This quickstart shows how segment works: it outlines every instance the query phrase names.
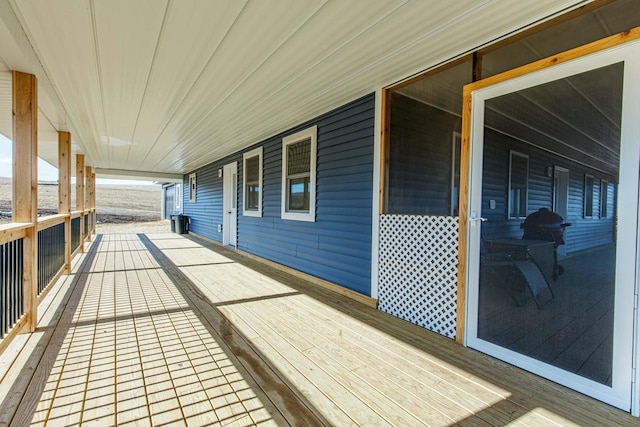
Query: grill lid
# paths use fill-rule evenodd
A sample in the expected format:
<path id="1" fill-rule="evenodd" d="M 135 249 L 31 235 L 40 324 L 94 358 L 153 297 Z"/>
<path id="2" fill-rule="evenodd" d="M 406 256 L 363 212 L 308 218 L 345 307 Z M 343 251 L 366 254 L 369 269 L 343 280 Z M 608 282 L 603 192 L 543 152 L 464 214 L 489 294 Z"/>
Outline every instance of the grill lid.
<path id="1" fill-rule="evenodd" d="M 556 213 L 551 211 L 547 208 L 544 207 L 526 217 L 525 221 L 521 225 L 521 229 L 534 228 L 543 228 L 547 229 L 552 228 L 560 228 L 569 226 L 570 224 L 562 222 L 565 220 L 561 216 Z"/>

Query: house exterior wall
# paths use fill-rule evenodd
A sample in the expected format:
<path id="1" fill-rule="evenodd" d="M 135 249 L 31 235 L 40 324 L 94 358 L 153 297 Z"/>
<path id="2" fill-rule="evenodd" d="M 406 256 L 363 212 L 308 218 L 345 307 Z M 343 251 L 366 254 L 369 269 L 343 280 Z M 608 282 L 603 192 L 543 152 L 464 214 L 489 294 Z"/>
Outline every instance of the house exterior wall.
<path id="1" fill-rule="evenodd" d="M 372 194 L 373 186 L 374 126 L 375 105 L 373 93 L 285 132 L 195 171 L 197 179 L 196 203 L 190 203 L 184 190 L 184 214 L 190 217 L 190 231 L 222 243 L 222 232 L 218 232 L 218 225 L 223 223 L 222 213 L 223 181 L 217 170 L 231 162 L 238 162 L 238 249 L 284 265 L 366 295 L 371 295 Z M 316 222 L 306 222 L 281 219 L 282 157 L 282 138 L 314 125 L 318 127 L 317 150 Z M 263 146 L 263 180 L 262 199 L 263 213 L 261 217 L 242 216 L 243 174 L 242 153 Z"/>

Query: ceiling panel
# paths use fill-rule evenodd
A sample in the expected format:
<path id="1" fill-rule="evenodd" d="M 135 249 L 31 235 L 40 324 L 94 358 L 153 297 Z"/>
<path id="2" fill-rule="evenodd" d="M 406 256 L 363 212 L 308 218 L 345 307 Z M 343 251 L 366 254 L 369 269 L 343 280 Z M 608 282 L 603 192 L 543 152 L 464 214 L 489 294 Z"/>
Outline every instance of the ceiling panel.
<path id="1" fill-rule="evenodd" d="M 50 121 L 58 128 L 67 126 L 74 131 L 73 138 L 91 165 L 106 169 L 126 169 L 162 173 L 183 173 L 213 161 L 416 72 L 442 62 L 575 4 L 580 0 L 517 2 L 499 0 L 443 2 L 439 1 L 374 0 L 363 2 L 281 0 L 277 1 L 210 1 L 188 0 L 94 1 L 60 0 L 45 2 L 9 0 L 64 107 L 63 115 L 46 109 Z"/>
<path id="2" fill-rule="evenodd" d="M 124 165 L 125 169 L 131 168 L 133 164 L 137 165 L 153 149 L 157 139 L 175 113 L 182 105 L 186 96 L 194 91 L 193 86 L 207 64 L 222 42 L 229 29 L 234 23 L 245 6 L 243 1 L 214 1 L 184 0 L 178 4 L 170 1 L 154 58 L 151 72 L 132 139 L 134 143 L 128 150 L 128 158 Z"/>
<path id="3" fill-rule="evenodd" d="M 206 125 L 205 119 L 208 113 L 226 100 L 254 73 L 259 73 L 260 66 L 267 60 L 314 15 L 323 2 L 317 2 L 313 7 L 309 7 L 310 2 L 292 0 L 275 2 L 255 2 L 244 8 L 227 33 L 223 41 L 214 53 L 199 78 L 195 83 L 171 119 L 156 143 L 136 167 L 144 170 L 155 167 L 156 159 L 166 153 L 166 147 L 189 144 L 189 135 L 195 133 L 201 126 Z M 244 99 L 244 103 L 250 103 L 253 97 Z M 224 109 L 220 115 L 228 118 Z"/>
<path id="4" fill-rule="evenodd" d="M 127 150 L 122 148 L 132 144 L 132 139 L 149 76 L 164 17 L 167 2 L 158 0 L 111 0 L 94 2 L 94 27 L 98 58 L 100 91 L 104 116 L 104 133 L 98 136 L 97 144 L 107 145 L 108 159 L 106 166 L 110 168 L 117 167 L 125 162 Z"/>

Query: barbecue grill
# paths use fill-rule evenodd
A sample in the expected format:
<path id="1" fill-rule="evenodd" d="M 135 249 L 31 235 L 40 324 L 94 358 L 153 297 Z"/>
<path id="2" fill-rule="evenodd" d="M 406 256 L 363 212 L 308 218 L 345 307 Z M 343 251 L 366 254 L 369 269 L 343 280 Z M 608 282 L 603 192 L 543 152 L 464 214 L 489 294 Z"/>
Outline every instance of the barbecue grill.
<path id="1" fill-rule="evenodd" d="M 553 276 L 554 280 L 564 273 L 564 268 L 558 264 L 557 257 L 557 246 L 564 244 L 564 234 L 565 228 L 571 225 L 570 223 L 565 223 L 562 217 L 546 208 L 540 208 L 539 210 L 527 216 L 525 220 L 519 227 L 524 230 L 523 240 L 529 240 L 550 241 L 554 242 L 554 263 Z"/>

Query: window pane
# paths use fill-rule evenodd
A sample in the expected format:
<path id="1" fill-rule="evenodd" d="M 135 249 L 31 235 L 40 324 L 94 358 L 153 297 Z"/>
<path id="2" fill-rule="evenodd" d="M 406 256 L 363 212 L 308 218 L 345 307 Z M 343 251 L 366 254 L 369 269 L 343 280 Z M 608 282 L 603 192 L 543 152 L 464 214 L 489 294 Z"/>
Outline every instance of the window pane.
<path id="1" fill-rule="evenodd" d="M 607 210 L 608 200 L 608 185 L 606 181 L 601 181 L 601 185 L 600 206 L 600 217 L 603 218 L 607 218 L 608 216 Z"/>
<path id="2" fill-rule="evenodd" d="M 527 217 L 527 191 L 528 169 L 528 158 L 511 153 L 511 170 L 510 193 L 510 217 Z"/>
<path id="3" fill-rule="evenodd" d="M 310 173 L 311 143 L 311 139 L 306 140 L 291 144 L 287 146 L 287 175 L 289 176 L 304 173 Z"/>
<path id="4" fill-rule="evenodd" d="M 245 160 L 246 174 L 246 178 L 247 182 L 255 182 L 259 180 L 259 156 L 255 156 Z"/>
<path id="5" fill-rule="evenodd" d="M 245 209 L 248 210 L 258 211 L 259 206 L 260 188 L 257 182 L 252 183 L 248 183 L 246 186 L 246 191 L 245 202 L 246 204 Z"/>
<path id="6" fill-rule="evenodd" d="M 593 217 L 593 196 L 594 190 L 593 181 L 593 177 L 589 176 L 585 176 L 585 206 L 584 217 Z"/>
<path id="7" fill-rule="evenodd" d="M 309 196 L 310 194 L 309 189 L 310 177 L 301 177 L 303 178 L 288 179 L 288 211 L 309 211 Z"/>

